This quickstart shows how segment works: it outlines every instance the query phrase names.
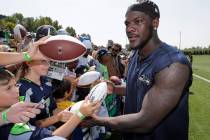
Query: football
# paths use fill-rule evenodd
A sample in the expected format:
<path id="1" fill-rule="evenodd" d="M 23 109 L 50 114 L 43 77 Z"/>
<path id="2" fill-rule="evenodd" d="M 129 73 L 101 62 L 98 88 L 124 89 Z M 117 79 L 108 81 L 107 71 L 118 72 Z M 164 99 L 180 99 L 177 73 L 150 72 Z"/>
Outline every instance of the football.
<path id="1" fill-rule="evenodd" d="M 85 73 L 79 77 L 78 81 L 77 86 L 87 86 L 93 83 L 97 80 L 100 79 L 101 76 L 99 72 L 95 71 L 89 71 Z"/>
<path id="2" fill-rule="evenodd" d="M 121 85 L 122 84 L 121 79 L 116 76 L 112 76 L 110 77 L 110 81 L 111 81 L 116 85 Z"/>
<path id="3" fill-rule="evenodd" d="M 52 36 L 45 40 L 45 44 L 41 45 L 39 48 L 40 52 L 46 57 L 52 61 L 61 62 L 70 62 L 74 61 L 84 54 L 86 51 L 86 47 L 77 39 L 68 35 L 55 35 L 57 36 Z"/>
<path id="4" fill-rule="evenodd" d="M 103 102 L 103 101 L 106 97 L 108 90 L 107 84 L 106 82 L 102 82 L 98 84 L 93 87 L 90 91 L 88 95 L 88 99 L 92 102 L 97 101 L 97 100 L 101 102 Z"/>
<path id="5" fill-rule="evenodd" d="M 107 84 L 106 82 L 102 82 L 98 84 L 93 87 L 90 92 L 88 96 L 88 100 L 91 102 L 97 101 L 97 100 L 101 102 L 101 104 L 106 97 L 107 93 Z M 80 101 L 75 104 L 70 108 L 70 112 L 75 113 L 77 109 L 78 110 L 79 109 L 84 100 Z"/>
<path id="6" fill-rule="evenodd" d="M 27 31 L 24 26 L 23 26 L 19 24 L 17 24 L 14 28 L 13 30 L 14 34 L 14 38 L 16 41 L 21 42 L 23 40 L 27 33 Z"/>
<path id="7" fill-rule="evenodd" d="M 76 113 L 76 111 L 80 109 L 80 107 L 82 104 L 84 100 L 77 102 L 70 108 L 70 112 L 72 113 Z"/>

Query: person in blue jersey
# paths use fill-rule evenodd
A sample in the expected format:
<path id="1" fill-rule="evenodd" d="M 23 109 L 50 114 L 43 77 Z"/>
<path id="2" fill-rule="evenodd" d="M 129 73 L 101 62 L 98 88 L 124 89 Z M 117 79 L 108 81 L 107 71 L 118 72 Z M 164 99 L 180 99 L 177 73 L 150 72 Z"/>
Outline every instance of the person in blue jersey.
<path id="1" fill-rule="evenodd" d="M 46 76 L 48 72 L 49 67 L 49 63 L 47 59 L 45 58 L 38 60 L 34 60 L 23 63 L 21 68 L 18 74 L 20 78 L 19 80 L 20 86 L 19 91 L 21 101 L 37 103 L 41 101 L 42 98 L 47 97 L 46 101 L 45 108 L 41 110 L 41 114 L 37 115 L 35 119 L 31 119 L 30 122 L 32 125 L 36 125 L 40 127 L 50 127 L 54 124 L 60 121 L 64 122 L 69 118 L 70 114 L 69 112 L 63 111 L 59 113 L 56 110 L 57 107 L 54 99 L 52 94 L 53 90 L 52 83 L 51 85 L 51 80 Z M 47 36 L 50 35 L 54 35 L 56 34 L 56 30 L 53 26 L 47 25 L 43 25 L 37 28 L 36 36 L 35 40 L 39 42 L 42 38 Z"/>
<path id="2" fill-rule="evenodd" d="M 47 97 L 46 100 L 45 108 L 41 110 L 41 113 L 37 115 L 35 119 L 31 119 L 30 122 L 32 125 L 36 125 L 40 127 L 48 127 L 60 121 L 65 122 L 71 116 L 70 112 L 66 111 L 65 110 L 58 113 L 56 110 L 57 106 L 55 100 L 53 96 L 53 88 L 50 79 L 46 77 L 48 71 L 49 65 L 47 60 L 33 60 L 22 65 L 22 70 L 20 76 L 21 77 L 18 82 L 19 82 L 20 87 L 19 89 L 20 99 L 25 102 L 31 102 L 36 103 L 41 102 L 42 98 Z"/>
<path id="3" fill-rule="evenodd" d="M 2 69 L 6 68 L 5 69 L 9 68 L 6 66 L 14 65 L 24 62 L 28 62 L 32 60 L 42 60 L 46 58 L 40 53 L 39 48 L 38 50 L 39 45 L 46 43 L 44 41 L 49 37 L 44 37 L 38 41 L 31 44 L 30 45 L 28 48 L 29 48 L 27 52 L 19 52 L 21 53 L 13 52 L 0 52 L 0 68 Z M 7 111 L 7 115 L 9 122 L 14 123 L 23 123 L 27 122 L 30 118 L 34 118 L 36 115 L 40 113 L 40 110 L 33 107 L 39 105 L 36 103 L 30 103 L 22 102 L 18 102 L 10 107 Z M 15 101 L 15 103 L 19 96 L 18 94 L 18 97 L 16 96 L 11 97 L 7 96 L 0 96 L 1 99 L 0 106 L 10 106 L 7 104 L 10 104 L 11 100 Z M 1 117 L 0 121 L 0 125 L 2 125 L 6 122 L 4 122 Z M 20 119 L 20 116 L 23 116 L 24 119 Z M 30 114 L 31 115 L 26 114 L 25 112 L 29 112 Z M 10 101 L 8 101 L 8 98 L 10 98 Z M 44 108 L 44 106 L 41 107 Z"/>
<path id="4" fill-rule="evenodd" d="M 192 70 L 190 63 L 182 52 L 160 40 L 158 36 L 157 29 L 159 25 L 160 12 L 158 6 L 153 2 L 148 0 L 144 0 L 129 6 L 125 15 L 125 19 L 126 33 L 133 53 L 129 61 L 128 71 L 126 77 L 126 87 L 114 87 L 114 92 L 117 90 L 125 93 L 125 102 L 124 115 L 113 117 L 101 117 L 95 116 L 93 120 L 92 124 L 103 125 L 108 126 L 114 129 L 124 132 L 124 140 L 187 140 L 188 138 L 189 115 L 188 108 L 188 99 L 189 87 L 191 86 Z"/>

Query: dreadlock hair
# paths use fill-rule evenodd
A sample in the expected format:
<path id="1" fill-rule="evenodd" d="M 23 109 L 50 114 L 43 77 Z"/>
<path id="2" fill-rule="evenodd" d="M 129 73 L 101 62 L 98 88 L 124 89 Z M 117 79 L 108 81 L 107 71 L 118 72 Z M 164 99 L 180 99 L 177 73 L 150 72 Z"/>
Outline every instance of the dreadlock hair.
<path id="1" fill-rule="evenodd" d="M 144 13 L 148 15 L 153 19 L 156 18 L 160 18 L 160 12 L 158 6 L 153 2 L 149 0 L 139 0 L 139 2 L 134 4 L 129 7 L 128 6 L 127 12 L 132 11 L 139 11 Z"/>

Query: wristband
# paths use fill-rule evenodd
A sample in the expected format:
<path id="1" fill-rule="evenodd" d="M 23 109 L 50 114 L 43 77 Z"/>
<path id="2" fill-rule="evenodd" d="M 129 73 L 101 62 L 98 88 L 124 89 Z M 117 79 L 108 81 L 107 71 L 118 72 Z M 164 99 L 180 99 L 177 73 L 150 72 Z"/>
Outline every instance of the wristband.
<path id="1" fill-rule="evenodd" d="M 23 56 L 24 60 L 29 62 L 30 61 L 32 60 L 31 56 L 27 53 L 29 52 L 23 52 Z"/>
<path id="2" fill-rule="evenodd" d="M 6 110 L 4 111 L 3 111 L 1 115 L 2 115 L 2 119 L 3 123 L 8 123 L 7 114 L 7 110 Z"/>
<path id="3" fill-rule="evenodd" d="M 85 119 L 85 116 L 78 110 L 76 110 L 75 114 L 79 117 L 81 121 Z"/>
<path id="4" fill-rule="evenodd" d="M 25 101 L 25 96 L 19 96 L 19 100 L 20 102 L 23 101 L 21 102 Z"/>

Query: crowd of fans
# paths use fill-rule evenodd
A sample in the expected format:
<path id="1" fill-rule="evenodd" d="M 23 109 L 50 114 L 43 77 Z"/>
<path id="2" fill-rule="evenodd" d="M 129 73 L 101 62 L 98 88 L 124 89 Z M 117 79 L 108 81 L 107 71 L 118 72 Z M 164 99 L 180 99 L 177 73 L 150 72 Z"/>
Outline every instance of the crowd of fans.
<path id="1" fill-rule="evenodd" d="M 124 54 L 122 58 L 122 47 L 119 43 L 115 43 L 109 39 L 106 47 L 101 46 L 99 47 L 92 42 L 89 36 L 82 35 L 77 37 L 86 47 L 86 53 L 78 59 L 72 62 L 63 63 L 55 62 L 51 62 L 44 57 L 40 59 L 36 60 L 27 59 L 26 55 L 33 46 L 34 42 L 38 42 L 47 36 L 62 35 L 69 35 L 65 30 L 61 29 L 57 31 L 52 25 L 44 25 L 39 27 L 35 35 L 32 34 L 25 29 L 22 25 L 18 25 L 25 33 L 20 34 L 19 39 L 15 33 L 8 38 L 7 39 L 3 31 L 0 32 L 0 47 L 2 52 L 24 53 L 24 61 L 16 62 L 6 65 L 2 63 L 1 68 L 2 74 L 6 72 L 9 77 L 8 83 L 10 83 L 11 79 L 15 79 L 18 84 L 18 91 L 15 92 L 18 94 L 19 101 L 30 103 L 38 103 L 47 96 L 46 100 L 45 107 L 39 106 L 41 110 L 38 115 L 24 119 L 27 121 L 16 121 L 19 122 L 28 122 L 26 123 L 22 123 L 10 122 L 15 124 L 0 126 L 4 129 L 7 128 L 9 133 L 7 137 L 16 139 L 30 137 L 31 139 L 35 139 L 48 137 L 52 134 L 74 140 L 83 139 L 106 139 L 121 138 L 120 134 L 107 127 L 102 126 L 86 127 L 76 125 L 81 121 L 77 121 L 71 125 L 73 127 L 67 132 L 61 132 L 58 130 L 63 130 L 63 125 L 67 124 L 72 116 L 68 109 L 77 102 L 85 99 L 93 85 L 79 86 L 77 84 L 78 78 L 85 73 L 89 71 L 98 71 L 101 75 L 101 80 L 110 80 L 110 77 L 115 76 L 124 84 L 126 79 L 125 76 L 128 59 Z M 123 108 L 123 97 L 115 93 L 110 93 L 100 107 L 99 115 L 112 117 L 122 114 Z M 53 72 L 52 66 L 59 67 L 66 70 L 61 79 L 49 76 L 50 67 Z M 81 112 L 86 116 L 92 115 L 90 110 L 96 109 L 98 107 L 98 103 L 92 103 L 94 107 L 90 107 L 90 103 L 81 107 Z M 5 80 L 1 76 L 1 80 Z M 13 104 L 17 102 L 16 100 Z M 5 111 L 4 109 L 0 111 Z"/>

